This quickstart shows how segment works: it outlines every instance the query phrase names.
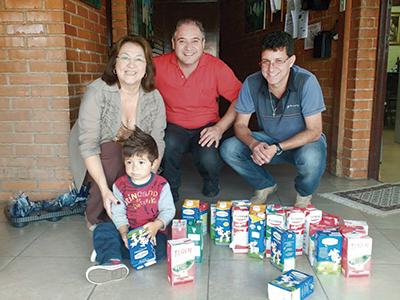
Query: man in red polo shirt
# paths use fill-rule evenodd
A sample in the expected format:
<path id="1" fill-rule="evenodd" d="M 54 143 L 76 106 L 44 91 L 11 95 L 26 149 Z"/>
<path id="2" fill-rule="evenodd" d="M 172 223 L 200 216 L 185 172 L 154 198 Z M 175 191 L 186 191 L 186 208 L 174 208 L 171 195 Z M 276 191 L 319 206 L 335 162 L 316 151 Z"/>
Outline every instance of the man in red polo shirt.
<path id="1" fill-rule="evenodd" d="M 223 134 L 232 124 L 235 118 L 234 103 L 238 96 L 241 87 L 241 83 L 230 68 L 221 60 L 209 54 L 204 52 L 205 40 L 205 34 L 203 26 L 198 20 L 185 19 L 178 21 L 172 40 L 173 52 L 154 58 L 156 70 L 156 86 L 163 97 L 166 106 L 167 124 L 165 135 L 166 146 L 163 161 L 164 176 L 169 182 L 175 202 L 179 200 L 178 191 L 181 179 L 180 168 L 183 155 L 187 152 L 191 152 L 195 164 L 204 181 L 202 192 L 206 197 L 215 197 L 219 192 L 219 174 L 223 164 L 219 154 L 218 147 Z M 222 119 L 219 116 L 217 96 L 221 96 L 232 103 Z"/>

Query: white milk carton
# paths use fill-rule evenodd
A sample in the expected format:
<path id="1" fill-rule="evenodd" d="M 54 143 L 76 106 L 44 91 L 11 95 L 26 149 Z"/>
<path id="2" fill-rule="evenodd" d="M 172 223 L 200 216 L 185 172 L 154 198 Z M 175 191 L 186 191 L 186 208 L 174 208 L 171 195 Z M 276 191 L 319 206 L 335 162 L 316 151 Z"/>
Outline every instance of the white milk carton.
<path id="1" fill-rule="evenodd" d="M 322 211 L 313 207 L 311 208 L 312 207 L 305 209 L 305 225 L 304 229 L 303 248 L 303 252 L 307 255 L 308 255 L 309 249 L 310 229 L 310 225 L 312 224 L 316 224 L 320 222 L 322 218 Z"/>
<path id="2" fill-rule="evenodd" d="M 317 274 L 339 274 L 341 271 L 342 244 L 342 235 L 337 231 L 323 230 L 325 231 L 318 231 L 315 235 L 315 262 L 314 267 Z"/>
<path id="3" fill-rule="evenodd" d="M 305 214 L 303 210 L 296 208 L 294 208 L 287 211 L 286 212 L 286 229 L 290 230 L 296 234 L 296 255 L 302 255 L 303 251 L 304 230 L 305 226 Z"/>
<path id="4" fill-rule="evenodd" d="M 296 240 L 295 233 L 282 229 L 278 227 L 273 227 L 271 231 L 272 232 L 271 239 L 271 253 L 270 262 L 281 271 L 287 271 L 295 268 L 296 246 Z"/>
<path id="5" fill-rule="evenodd" d="M 195 262 L 194 245 L 193 241 L 189 239 L 184 238 L 182 239 L 172 240 L 168 240 L 167 245 L 167 253 L 168 275 L 168 280 L 172 286 L 179 284 L 190 282 L 194 281 L 195 275 Z"/>
<path id="6" fill-rule="evenodd" d="M 343 234 L 342 261 L 342 272 L 345 277 L 351 277 L 368 276 L 370 275 L 371 267 L 372 242 L 372 238 L 361 233 L 354 232 L 351 232 Z"/>
<path id="7" fill-rule="evenodd" d="M 313 293 L 314 289 L 314 281 L 313 276 L 304 273 L 296 270 L 291 270 L 284 273 L 275 279 L 268 283 L 268 300 L 301 300 L 305 299 Z"/>
<path id="8" fill-rule="evenodd" d="M 249 216 L 249 232 L 248 236 L 249 240 L 249 249 L 248 256 L 257 258 L 262 259 L 265 257 L 265 212 L 256 212 L 252 211 Z"/>
<path id="9" fill-rule="evenodd" d="M 238 203 L 233 200 L 233 205 L 231 210 L 232 218 L 232 241 L 229 246 L 234 253 L 248 253 L 248 228 L 249 210 L 249 206 L 245 203 Z"/>
<path id="10" fill-rule="evenodd" d="M 231 201 L 218 201 L 216 207 L 215 231 L 215 244 L 218 245 L 229 246 L 231 239 Z"/>

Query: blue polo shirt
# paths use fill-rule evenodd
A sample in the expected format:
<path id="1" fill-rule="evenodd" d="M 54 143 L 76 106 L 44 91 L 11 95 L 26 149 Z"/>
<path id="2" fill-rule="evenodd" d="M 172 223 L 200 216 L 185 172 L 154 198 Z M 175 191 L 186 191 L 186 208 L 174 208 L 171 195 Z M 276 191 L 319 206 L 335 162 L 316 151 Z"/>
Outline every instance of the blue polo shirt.
<path id="1" fill-rule="evenodd" d="M 257 117 L 258 123 L 267 135 L 279 142 L 284 141 L 300 132 L 305 130 L 306 126 L 304 118 L 321 112 L 325 110 L 325 106 L 322 93 L 321 88 L 315 76 L 310 72 L 298 66 L 293 65 L 290 71 L 287 88 L 280 100 L 275 97 L 272 93 L 269 93 L 267 80 L 262 76 L 261 70 L 247 77 L 241 89 L 240 94 L 235 106 L 236 112 L 244 114 L 251 114 L 255 112 Z"/>

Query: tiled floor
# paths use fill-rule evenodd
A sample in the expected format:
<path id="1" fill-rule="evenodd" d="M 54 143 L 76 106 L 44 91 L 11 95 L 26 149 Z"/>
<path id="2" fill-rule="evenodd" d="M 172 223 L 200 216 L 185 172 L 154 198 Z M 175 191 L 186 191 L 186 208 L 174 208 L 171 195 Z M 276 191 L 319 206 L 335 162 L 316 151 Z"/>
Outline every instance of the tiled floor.
<path id="1" fill-rule="evenodd" d="M 0 220 L 0 299 L 176 299 L 267 299 L 266 282 L 281 274 L 267 262 L 248 258 L 244 255 L 234 255 L 228 248 L 212 245 L 207 236 L 203 263 L 197 265 L 196 278 L 195 283 L 172 288 L 167 281 L 165 262 L 140 271 L 132 271 L 126 280 L 102 286 L 95 286 L 87 282 L 84 275 L 86 268 L 90 266 L 89 257 L 92 249 L 90 232 L 86 230 L 82 216 L 67 217 L 55 223 L 44 221 L 30 224 L 20 229 L 10 226 L 2 214 Z M 315 276 L 315 292 L 309 299 L 321 300 L 378 299 L 390 300 L 400 299 L 400 215 L 394 215 L 384 218 L 371 216 L 316 196 L 313 204 L 323 210 L 353 219 L 367 220 L 370 227 L 370 234 L 374 240 L 372 276 L 360 279 L 347 279 L 342 276 Z M 221 180 L 221 199 L 238 199 L 248 197 L 252 191 L 236 174 L 226 167 Z M 284 204 L 292 204 L 295 194 L 293 187 L 294 170 L 288 166 L 272 167 L 272 172 L 276 177 L 279 185 L 278 196 L 275 200 Z M 328 192 L 376 184 L 376 181 L 351 181 L 325 174 L 318 192 Z M 182 195 L 193 198 L 201 197 L 201 181 L 188 160 L 184 171 Z M 296 261 L 296 268 L 310 274 L 314 274 L 306 257 L 298 257 Z"/>
<path id="2" fill-rule="evenodd" d="M 383 132 L 382 155 L 380 169 L 380 174 L 379 176 L 381 181 L 388 183 L 396 182 L 400 182 L 400 162 L 399 158 L 400 148 L 400 143 L 395 141 L 395 130 L 385 129 Z"/>

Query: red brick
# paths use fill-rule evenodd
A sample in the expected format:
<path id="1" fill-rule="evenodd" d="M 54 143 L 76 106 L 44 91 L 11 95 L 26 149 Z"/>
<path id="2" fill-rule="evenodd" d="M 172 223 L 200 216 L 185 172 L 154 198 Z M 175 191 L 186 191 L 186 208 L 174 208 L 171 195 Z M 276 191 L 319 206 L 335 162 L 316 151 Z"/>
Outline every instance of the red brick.
<path id="1" fill-rule="evenodd" d="M 53 152 L 54 146 L 44 145 L 28 145 L 30 146 L 22 145 L 15 145 L 15 155 L 20 156 L 28 157 L 33 156 L 37 157 L 38 156 L 47 156 L 54 155 L 54 150 Z"/>
<path id="2" fill-rule="evenodd" d="M 63 0 L 45 0 L 44 4 L 46 9 L 63 9 Z"/>
<path id="3" fill-rule="evenodd" d="M 71 24 L 77 27 L 83 28 L 84 26 L 84 19 L 80 17 L 73 15 L 71 15 Z"/>
<path id="4" fill-rule="evenodd" d="M 11 22 L 22 22 L 24 21 L 24 17 L 23 12 L 15 12 L 7 11 L 4 11 L 0 12 L 0 19 L 1 21 L 6 23 Z"/>
<path id="5" fill-rule="evenodd" d="M 31 110 L 47 110 L 48 108 L 48 99 L 44 98 L 36 98 L 31 97 L 27 98 L 17 99 L 12 99 L 11 101 L 12 109 L 17 110 L 22 110 L 26 109 Z"/>
<path id="6" fill-rule="evenodd" d="M 20 180 L 16 181 L 2 181 L 0 187 L 1 185 L 1 189 L 6 190 L 21 190 L 26 191 L 32 189 L 36 189 L 36 181 L 32 180 Z"/>
<path id="7" fill-rule="evenodd" d="M 45 50 L 41 50 L 21 49 L 14 49 L 8 51 L 9 53 L 10 60 L 38 60 L 40 59 L 45 60 L 47 57 L 47 53 Z M 15 63 L 14 61 L 13 64 Z"/>
<path id="8" fill-rule="evenodd" d="M 17 97 L 20 96 L 29 96 L 30 94 L 30 92 L 29 87 L 21 86 L 0 86 L 0 97 L 3 96 Z"/>
<path id="9" fill-rule="evenodd" d="M 29 63 L 31 73 L 32 72 L 42 72 L 46 73 L 51 72 L 65 72 L 66 70 L 66 66 L 64 62 L 47 62 L 35 61 Z"/>
<path id="10" fill-rule="evenodd" d="M 66 87 L 64 86 L 32 86 L 31 91 L 32 89 L 32 96 L 64 96 L 68 95 L 68 91 Z"/>
<path id="11" fill-rule="evenodd" d="M 32 74 L 28 76 L 26 75 L 10 75 L 9 78 L 11 84 L 43 84 L 50 83 L 50 79 L 49 76 L 45 75 L 36 75 Z"/>
<path id="12" fill-rule="evenodd" d="M 38 158 L 37 159 L 37 165 L 43 167 L 64 167 L 68 166 L 68 159 L 66 158 L 51 158 L 47 157 L 45 158 L 40 157 Z"/>
<path id="13" fill-rule="evenodd" d="M 22 37 L 0 37 L 0 44 L 1 44 L 3 48 L 21 47 L 25 46 L 24 45 L 24 38 Z"/>
<path id="14" fill-rule="evenodd" d="M 19 144 L 33 143 L 33 138 L 32 134 L 25 134 L 19 133 L 7 134 L 3 133 L 0 137 L 0 143 Z"/>
<path id="15" fill-rule="evenodd" d="M 38 8 L 42 8 L 42 1 L 40 0 L 17 0 L 19 1 L 11 0 L 5 0 L 5 8 L 10 9 L 17 9 L 32 8 L 36 9 Z"/>
<path id="16" fill-rule="evenodd" d="M 57 50 L 53 49 L 48 51 L 48 60 L 55 60 L 59 62 L 60 60 L 61 62 L 65 61 L 66 57 L 66 54 L 65 49 Z"/>
<path id="17" fill-rule="evenodd" d="M 58 84 L 67 83 L 68 81 L 68 77 L 67 73 L 63 73 L 59 74 L 52 74 L 50 78 L 50 83 L 53 84 Z"/>
<path id="18" fill-rule="evenodd" d="M 61 11 L 29 11 L 25 14 L 27 14 L 27 21 L 32 22 L 60 22 L 64 21 L 63 18 L 63 12 Z"/>
<path id="19" fill-rule="evenodd" d="M 63 23 L 60 23 L 56 24 L 46 24 L 47 28 L 48 34 L 61 34 L 65 33 L 65 27 Z"/>
<path id="20" fill-rule="evenodd" d="M 52 126 L 50 122 L 16 122 L 15 126 L 15 130 L 17 133 L 22 132 L 51 132 L 51 130 Z"/>
<path id="21" fill-rule="evenodd" d="M 28 37 L 27 39 L 28 43 L 28 47 L 38 47 L 42 48 L 53 47 L 60 47 L 65 46 L 65 41 L 63 37 L 58 37 L 52 36 L 54 37 Z"/>
<path id="22" fill-rule="evenodd" d="M 77 7 L 77 12 L 79 16 L 86 18 L 88 18 L 89 14 L 88 15 L 88 10 L 82 6 L 80 5 L 78 6 Z"/>
<path id="23" fill-rule="evenodd" d="M 65 10 L 70 12 L 74 14 L 76 14 L 76 7 L 75 3 L 72 2 L 68 0 L 64 0 L 64 8 Z"/>
<path id="24" fill-rule="evenodd" d="M 69 115 L 67 111 L 34 111 L 32 112 L 31 113 L 31 120 L 36 121 L 40 121 L 44 120 L 51 121 L 65 121 L 69 120 Z M 1 117 L 0 119 L 1 121 Z"/>
<path id="25" fill-rule="evenodd" d="M 69 98 L 65 97 L 67 98 L 55 98 L 50 101 L 49 105 L 50 109 L 54 110 L 61 109 L 68 109 L 69 107 Z"/>
<path id="26" fill-rule="evenodd" d="M 33 34 L 43 34 L 44 32 L 44 28 L 43 24 L 30 24 L 28 25 L 7 25 L 7 34 L 11 35 L 18 34 L 24 35 Z"/>
<path id="27" fill-rule="evenodd" d="M 2 157 L 7 156 L 11 156 L 15 155 L 14 151 L 14 147 L 11 145 L 0 145 L 0 154 Z M 0 130 L 1 132 L 1 128 Z"/>
<path id="28" fill-rule="evenodd" d="M 68 24 L 65 24 L 65 33 L 69 35 L 76 36 L 77 36 L 77 31 L 76 27 L 72 26 Z"/>

